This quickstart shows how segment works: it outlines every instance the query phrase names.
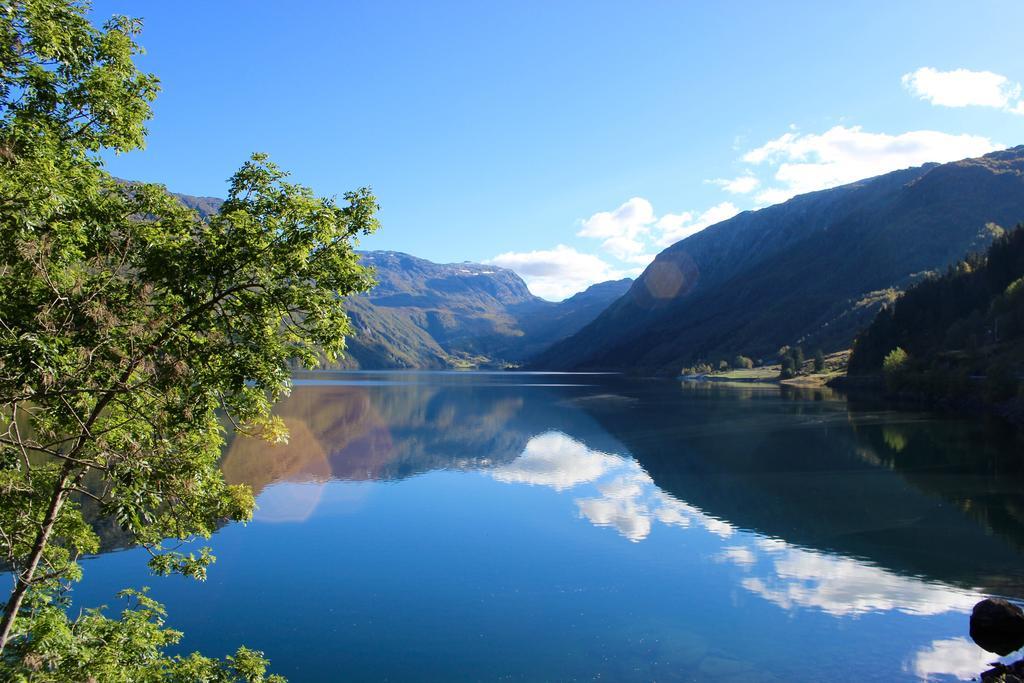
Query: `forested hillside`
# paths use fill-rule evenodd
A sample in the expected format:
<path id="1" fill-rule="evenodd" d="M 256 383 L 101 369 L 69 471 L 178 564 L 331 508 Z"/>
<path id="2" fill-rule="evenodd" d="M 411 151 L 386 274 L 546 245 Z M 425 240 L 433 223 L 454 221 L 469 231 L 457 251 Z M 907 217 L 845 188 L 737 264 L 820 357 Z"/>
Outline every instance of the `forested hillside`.
<path id="1" fill-rule="evenodd" d="M 958 396 L 977 395 L 991 401 L 1003 401 L 1018 396 L 1024 368 L 1024 228 L 1019 227 L 997 238 L 986 253 L 970 255 L 940 276 L 928 278 L 911 288 L 891 306 L 882 310 L 868 329 L 856 340 L 848 371 L 853 375 L 884 374 L 891 390 L 912 391 L 934 396 Z"/>

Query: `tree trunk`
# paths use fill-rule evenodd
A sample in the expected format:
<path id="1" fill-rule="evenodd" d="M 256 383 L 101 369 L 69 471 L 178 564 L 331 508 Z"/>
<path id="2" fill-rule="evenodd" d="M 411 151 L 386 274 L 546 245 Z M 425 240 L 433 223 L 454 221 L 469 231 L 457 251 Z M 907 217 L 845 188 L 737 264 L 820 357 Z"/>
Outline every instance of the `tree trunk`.
<path id="1" fill-rule="evenodd" d="M 18 574 L 16 584 L 0 618 L 0 654 L 5 649 L 17 614 L 33 578 L 68 492 L 65 488 L 71 473 L 71 463 L 67 463 L 63 469 L 55 487 L 47 512 L 32 549 L 27 566 Z"/>

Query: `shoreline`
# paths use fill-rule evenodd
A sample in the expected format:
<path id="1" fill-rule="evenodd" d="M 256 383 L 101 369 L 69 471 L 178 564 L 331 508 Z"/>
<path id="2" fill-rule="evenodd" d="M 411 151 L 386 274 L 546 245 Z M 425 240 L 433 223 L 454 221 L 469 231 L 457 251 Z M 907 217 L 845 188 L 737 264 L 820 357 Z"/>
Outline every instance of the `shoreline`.
<path id="1" fill-rule="evenodd" d="M 678 376 L 676 381 L 697 383 L 775 385 L 803 389 L 829 388 L 840 392 L 850 401 L 876 403 L 887 406 L 927 411 L 940 415 L 949 416 L 954 414 L 976 418 L 992 418 L 1000 420 L 1024 433 L 1024 397 L 1019 397 L 1003 403 L 991 403 L 976 395 L 968 395 L 960 397 L 936 397 L 918 393 L 900 392 L 896 393 L 887 390 L 882 376 L 851 376 L 844 373 L 832 372 L 799 376 L 789 379 L 767 376 L 754 377 L 732 376 L 728 373 Z"/>

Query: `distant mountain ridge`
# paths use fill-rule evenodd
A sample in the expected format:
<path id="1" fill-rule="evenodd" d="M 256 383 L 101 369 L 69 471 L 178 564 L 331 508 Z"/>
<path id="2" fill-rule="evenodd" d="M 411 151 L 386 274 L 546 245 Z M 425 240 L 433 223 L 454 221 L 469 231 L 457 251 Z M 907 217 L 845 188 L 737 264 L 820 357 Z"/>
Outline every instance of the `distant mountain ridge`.
<path id="1" fill-rule="evenodd" d="M 584 328 L 532 359 L 531 367 L 564 370 L 602 369 L 671 374 L 693 361 L 744 356 L 769 357 L 782 345 L 797 343 L 830 351 L 845 347 L 869 323 L 882 304 L 929 271 L 946 268 L 969 252 L 984 249 L 995 235 L 989 223 L 1010 227 L 1024 218 L 1024 145 L 973 159 L 901 170 L 836 188 L 798 196 L 782 204 L 743 213 L 673 245 L 659 254 L 625 295 Z"/>
<path id="2" fill-rule="evenodd" d="M 224 200 L 216 197 L 194 196 L 176 193 L 174 194 L 189 208 L 196 210 L 202 218 L 206 218 L 218 212 Z"/>
<path id="3" fill-rule="evenodd" d="M 495 266 L 470 263 L 437 264 L 398 251 L 359 252 L 363 263 L 376 269 L 378 284 L 369 294 L 347 298 L 345 305 L 357 331 L 349 340 L 348 365 L 364 368 L 434 368 L 500 366 L 519 363 L 586 325 L 612 302 L 627 291 L 631 279 L 601 283 L 562 302 L 549 302 L 533 295 L 523 280 L 513 271 Z"/>
<path id="4" fill-rule="evenodd" d="M 576 332 L 627 291 L 632 279 L 601 282 L 561 302 L 551 302 L 533 295 L 519 275 L 505 268 L 468 262 L 440 264 L 397 251 L 359 251 L 362 262 L 376 270 L 378 284 L 369 294 L 346 298 L 345 305 L 356 332 L 347 340 L 348 351 L 340 367 L 368 369 L 501 367 L 519 364 L 557 341 Z M 219 211 L 223 199 L 176 194 L 182 202 L 205 218 Z"/>

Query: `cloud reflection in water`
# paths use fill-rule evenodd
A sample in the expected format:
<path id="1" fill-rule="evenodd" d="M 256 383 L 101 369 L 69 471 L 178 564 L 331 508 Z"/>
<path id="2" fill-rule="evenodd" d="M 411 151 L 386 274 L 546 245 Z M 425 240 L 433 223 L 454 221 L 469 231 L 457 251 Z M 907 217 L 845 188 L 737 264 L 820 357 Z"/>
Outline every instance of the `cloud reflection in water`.
<path id="1" fill-rule="evenodd" d="M 590 449 L 583 444 L 560 432 L 547 432 L 530 439 L 520 456 L 513 463 L 495 468 L 491 475 L 499 481 L 510 483 L 521 483 L 548 486 L 558 491 L 570 488 L 582 483 L 595 481 L 607 472 L 620 464 L 621 457 Z"/>
<path id="2" fill-rule="evenodd" d="M 992 662 L 1014 660 L 1013 656 L 1001 658 L 994 654 L 985 651 L 963 636 L 949 639 L 936 640 L 916 653 L 911 661 L 903 669 L 912 672 L 919 678 L 926 681 L 936 680 L 936 676 L 951 677 L 960 680 L 975 680 L 979 673 L 989 668 Z"/>
<path id="3" fill-rule="evenodd" d="M 814 609 L 836 617 L 854 617 L 873 612 L 896 612 L 917 616 L 933 616 L 952 612 L 967 614 L 982 595 L 941 583 L 903 576 L 864 561 L 795 546 L 783 540 L 739 530 L 726 521 L 711 516 L 661 490 L 634 459 L 595 450 L 560 432 L 545 432 L 530 439 L 518 460 L 492 471 L 492 476 L 501 482 L 548 486 L 560 492 L 590 484 L 598 495 L 574 498 L 579 514 L 596 526 L 610 527 L 635 544 L 649 537 L 656 523 L 679 528 L 699 527 L 727 542 L 715 559 L 742 572 L 741 587 L 784 610 Z M 935 641 L 913 655 L 904 668 L 923 680 L 934 680 L 936 676 L 968 680 L 974 677 L 996 658 L 961 637 Z"/>
<path id="4" fill-rule="evenodd" d="M 835 616 L 847 616 L 879 611 L 894 611 L 921 616 L 955 612 L 967 613 L 980 597 L 977 593 L 898 574 L 860 560 L 797 547 L 784 541 L 738 530 L 732 525 L 662 491 L 634 459 L 594 450 L 561 432 L 547 432 L 531 438 L 519 459 L 492 472 L 498 481 L 547 486 L 562 491 L 589 483 L 598 495 L 573 499 L 581 516 L 597 526 L 610 527 L 631 542 L 641 542 L 651 534 L 655 523 L 683 528 L 696 526 L 728 542 L 716 559 L 735 566 L 746 575 L 739 583 L 744 589 L 784 609 L 805 608 L 816 609 Z"/>
<path id="5" fill-rule="evenodd" d="M 854 559 L 826 554 L 788 545 L 784 548 L 769 551 L 767 564 L 758 560 L 755 571 L 760 574 L 746 578 L 740 583 L 744 588 L 785 609 L 797 607 L 815 608 L 835 616 L 855 615 L 876 611 L 896 611 L 919 616 L 956 612 L 968 613 L 980 597 L 976 594 L 946 585 L 905 577 Z M 748 559 L 743 564 L 749 566 L 754 564 Z"/>

